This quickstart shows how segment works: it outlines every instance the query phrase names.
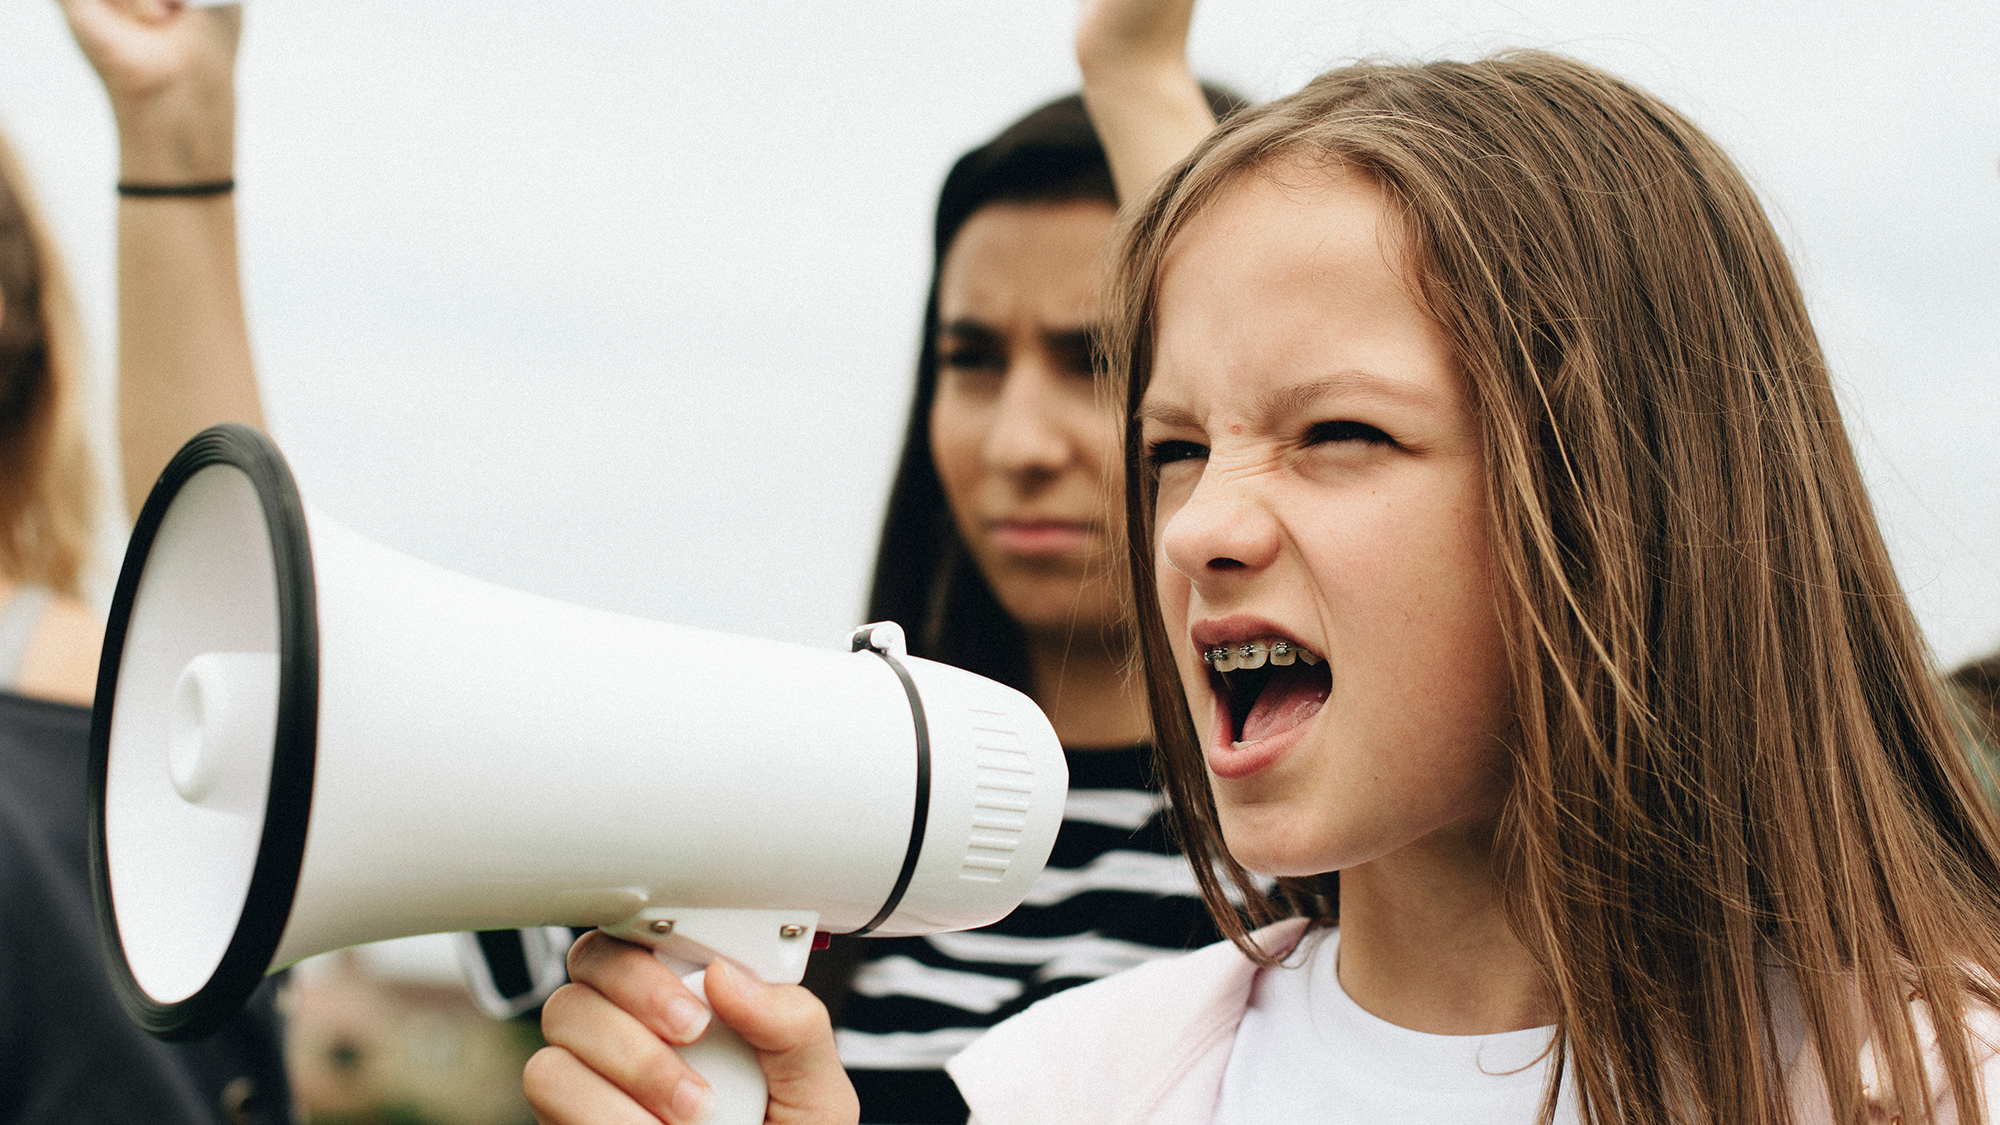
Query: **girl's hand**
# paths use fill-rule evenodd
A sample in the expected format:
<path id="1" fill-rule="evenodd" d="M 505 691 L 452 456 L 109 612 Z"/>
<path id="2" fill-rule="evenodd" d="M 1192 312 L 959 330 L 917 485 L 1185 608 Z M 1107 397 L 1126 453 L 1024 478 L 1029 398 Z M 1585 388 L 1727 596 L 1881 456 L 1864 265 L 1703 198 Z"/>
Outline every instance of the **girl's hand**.
<path id="1" fill-rule="evenodd" d="M 524 1089 L 543 1125 L 691 1125 L 708 1109 L 708 1086 L 671 1048 L 697 1040 L 710 1020 L 710 1010 L 651 952 L 595 932 L 581 937 L 568 956 L 572 983 L 555 992 L 543 1009 L 543 1034 L 550 1045 L 531 1058 L 524 1073 Z M 717 1017 L 755 1048 L 769 1087 L 769 1125 L 852 1125 L 858 1118 L 858 1100 L 839 1062 L 826 1009 L 808 991 L 796 985 L 767 985 L 719 961 L 709 967 L 703 984 Z"/>
<path id="2" fill-rule="evenodd" d="M 1186 155 L 1213 127 L 1216 120 L 1186 61 L 1186 46 L 1194 0 L 1085 0 L 1080 12 L 1076 48 L 1083 79 L 1083 99 L 1105 148 L 1118 194 L 1125 203 L 1142 196 L 1156 178 Z"/>
<path id="3" fill-rule="evenodd" d="M 105 86 L 120 130 L 121 178 L 129 182 L 172 184 L 229 179 L 233 173 L 234 112 L 234 67 L 241 22 L 241 7 L 193 8 L 178 0 L 59 0 L 74 35 Z"/>

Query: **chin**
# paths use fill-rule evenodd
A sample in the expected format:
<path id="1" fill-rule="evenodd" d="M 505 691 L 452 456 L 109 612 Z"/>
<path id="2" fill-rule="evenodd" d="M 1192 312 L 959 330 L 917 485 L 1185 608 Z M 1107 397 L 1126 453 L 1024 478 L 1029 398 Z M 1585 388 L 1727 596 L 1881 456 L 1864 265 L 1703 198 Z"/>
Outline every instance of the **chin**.
<path id="1" fill-rule="evenodd" d="M 1338 848 L 1332 848 L 1291 818 L 1271 809 L 1231 810 L 1218 807 L 1218 817 L 1224 840 L 1232 858 L 1252 873 L 1268 877 L 1304 877 L 1326 873 L 1344 866 Z"/>
<path id="2" fill-rule="evenodd" d="M 1218 823 L 1230 855 L 1247 870 L 1265 877 L 1308 877 L 1354 868 L 1394 853 L 1425 838 L 1434 829 L 1355 813 L 1359 810 L 1295 809 L 1276 803 L 1266 805 L 1242 803 L 1231 805 L 1218 800 Z"/>

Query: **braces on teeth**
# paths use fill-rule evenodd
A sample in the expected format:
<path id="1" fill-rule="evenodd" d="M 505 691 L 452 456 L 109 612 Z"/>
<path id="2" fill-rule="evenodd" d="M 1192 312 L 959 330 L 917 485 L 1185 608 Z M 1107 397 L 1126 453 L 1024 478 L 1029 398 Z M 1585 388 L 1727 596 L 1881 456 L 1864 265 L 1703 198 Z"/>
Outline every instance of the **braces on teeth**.
<path id="1" fill-rule="evenodd" d="M 1235 646 L 1217 646 L 1203 652 L 1203 660 L 1219 672 L 1259 668 L 1268 663 L 1279 666 L 1291 665 L 1296 660 L 1303 660 L 1308 666 L 1320 663 L 1320 658 L 1303 648 L 1283 639 L 1268 645 L 1256 642 L 1245 642 Z"/>

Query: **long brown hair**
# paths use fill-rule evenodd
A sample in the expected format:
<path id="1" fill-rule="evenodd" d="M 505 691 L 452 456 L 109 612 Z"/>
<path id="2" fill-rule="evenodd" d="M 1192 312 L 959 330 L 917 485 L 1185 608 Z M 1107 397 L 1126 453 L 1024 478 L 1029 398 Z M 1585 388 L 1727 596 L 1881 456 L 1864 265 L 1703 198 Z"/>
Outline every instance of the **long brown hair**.
<path id="1" fill-rule="evenodd" d="M 84 364 L 77 312 L 51 238 L 27 189 L 25 176 L 4 138 L 0 138 L 0 329 L 0 573 L 19 581 L 40 584 L 76 598 L 95 529 L 96 478 L 84 432 L 80 401 Z"/>
<path id="2" fill-rule="evenodd" d="M 1233 118 L 1163 181 L 1123 226 L 1111 281 L 1109 355 L 1134 417 L 1151 375 L 1157 286 L 1175 235 L 1234 182 L 1276 166 L 1347 169 L 1378 184 L 1410 241 L 1421 295 L 1453 343 L 1482 432 L 1496 590 L 1514 676 L 1514 783 L 1500 821 L 1496 871 L 1515 931 L 1534 952 L 1559 1015 L 1556 1074 L 1591 1122 L 1786 1122 L 1791 1116 L 1773 993 L 1795 990 L 1836 1121 L 1864 1120 L 1860 1048 L 1871 1035 L 1902 1121 L 1931 1120 L 1912 995 L 1926 999 L 1964 1120 L 1981 1104 L 1963 1023 L 1969 1005 L 1996 1001 L 1989 973 L 2000 968 L 2000 827 L 1979 800 L 1873 517 L 1799 289 L 1767 216 L 1731 161 L 1688 120 L 1646 93 L 1573 59 L 1525 51 L 1475 63 L 1361 64 L 1324 75 L 1298 94 Z M 1272 896 L 1229 858 L 1162 622 L 1144 613 L 1137 622 L 1166 778 L 1189 856 L 1222 926 L 1248 951 L 1246 927 L 1288 913 L 1336 919 L 1338 874 L 1282 880 Z M 1151 589 L 1156 488 L 1134 420 L 1127 431 L 1128 553 L 1138 589 Z"/>

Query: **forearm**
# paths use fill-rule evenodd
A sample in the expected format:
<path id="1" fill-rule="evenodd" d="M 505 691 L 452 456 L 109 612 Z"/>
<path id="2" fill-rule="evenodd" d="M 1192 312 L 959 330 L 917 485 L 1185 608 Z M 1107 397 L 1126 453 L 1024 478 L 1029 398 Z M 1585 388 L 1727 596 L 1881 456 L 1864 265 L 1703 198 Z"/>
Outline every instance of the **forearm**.
<path id="1" fill-rule="evenodd" d="M 118 206 L 119 424 L 126 500 L 135 515 L 160 471 L 183 442 L 203 428 L 225 420 L 263 426 L 242 300 L 233 191 L 206 195 L 145 197 L 121 194 Z M 120 136 L 120 184 L 143 187 L 181 187 L 227 183 L 234 177 L 234 88 L 229 71 L 223 67 L 144 94 L 113 95 Z"/>
<path id="2" fill-rule="evenodd" d="M 121 199 L 118 207 L 119 429 L 128 512 L 135 516 L 162 468 L 186 440 L 207 426 L 228 420 L 264 426 L 241 297 L 233 195 Z M 196 182 L 141 180 L 127 172 L 125 182 Z"/>
<path id="3" fill-rule="evenodd" d="M 1217 121 L 1192 74 L 1183 65 L 1178 72 L 1123 74 L 1095 82 L 1086 73 L 1084 102 L 1106 150 L 1114 181 L 1121 202 L 1142 198 L 1158 177 L 1181 160 L 1211 131 Z"/>
<path id="4" fill-rule="evenodd" d="M 1187 154 L 1215 126 L 1215 118 L 1186 60 L 1186 44 L 1193 0 L 1104 0 L 1088 7 L 1079 28 L 1077 54 L 1083 77 L 1083 100 L 1106 150 L 1118 196 L 1127 202 L 1141 197 L 1157 178 Z"/>

